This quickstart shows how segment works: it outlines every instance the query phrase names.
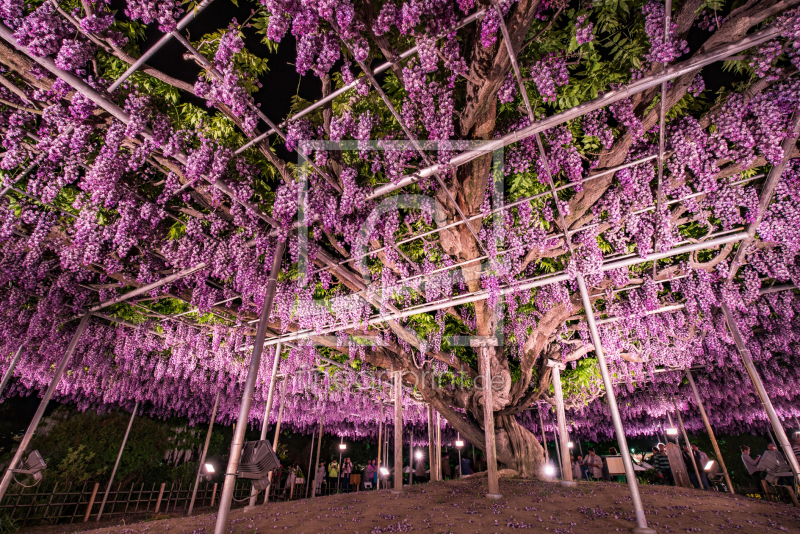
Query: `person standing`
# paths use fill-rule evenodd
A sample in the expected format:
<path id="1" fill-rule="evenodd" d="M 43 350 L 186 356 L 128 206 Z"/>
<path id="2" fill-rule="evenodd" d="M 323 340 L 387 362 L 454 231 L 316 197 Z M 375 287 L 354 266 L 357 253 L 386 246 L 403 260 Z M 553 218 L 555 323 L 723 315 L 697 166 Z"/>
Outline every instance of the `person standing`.
<path id="1" fill-rule="evenodd" d="M 374 484 L 373 479 L 375 475 L 375 468 L 372 460 L 370 460 L 364 470 L 364 477 L 365 483 L 369 482 L 374 489 Z"/>
<path id="2" fill-rule="evenodd" d="M 423 481 L 427 473 L 424 458 L 418 458 L 417 460 L 416 467 L 414 473 L 414 479 L 419 482 Z"/>
<path id="3" fill-rule="evenodd" d="M 316 495 L 321 495 L 322 491 L 322 486 L 326 471 L 324 462 L 320 462 L 320 463 L 315 474 L 315 480 L 314 482 Z"/>
<path id="4" fill-rule="evenodd" d="M 710 460 L 707 454 L 699 450 L 699 448 L 696 444 L 692 444 L 692 448 L 694 452 L 698 453 L 700 457 L 702 463 L 698 464 L 698 468 L 705 471 L 706 466 Z"/>
<path id="5" fill-rule="evenodd" d="M 461 468 L 460 475 L 465 476 L 473 474 L 473 470 L 472 470 L 469 458 L 462 456 L 460 470 Z"/>
<path id="6" fill-rule="evenodd" d="M 603 462 L 601 458 L 597 455 L 595 449 L 589 448 L 589 453 L 585 461 L 587 468 L 587 473 L 590 477 L 598 480 L 603 478 Z"/>
<path id="7" fill-rule="evenodd" d="M 444 454 L 442 457 L 442 475 L 443 479 L 448 479 L 452 478 L 452 474 L 449 456 L 449 454 Z"/>
<path id="8" fill-rule="evenodd" d="M 345 458 L 343 463 L 342 470 L 342 476 L 343 478 L 342 483 L 343 491 L 349 492 L 350 488 L 350 476 L 352 472 L 352 464 L 349 458 Z"/>
<path id="9" fill-rule="evenodd" d="M 666 449 L 665 445 L 660 443 L 657 447 L 653 447 L 653 455 L 651 459 L 651 462 L 658 473 L 661 480 L 666 484 L 673 485 L 674 481 L 668 456 L 666 454 Z"/>
<path id="10" fill-rule="evenodd" d="M 577 481 L 582 479 L 582 458 L 579 454 L 577 457 L 573 456 L 571 458 L 571 465 L 573 480 Z"/>
<path id="11" fill-rule="evenodd" d="M 334 461 L 330 461 L 328 469 L 328 489 L 329 493 L 333 491 L 334 488 L 338 487 L 340 469 L 338 463 Z"/>

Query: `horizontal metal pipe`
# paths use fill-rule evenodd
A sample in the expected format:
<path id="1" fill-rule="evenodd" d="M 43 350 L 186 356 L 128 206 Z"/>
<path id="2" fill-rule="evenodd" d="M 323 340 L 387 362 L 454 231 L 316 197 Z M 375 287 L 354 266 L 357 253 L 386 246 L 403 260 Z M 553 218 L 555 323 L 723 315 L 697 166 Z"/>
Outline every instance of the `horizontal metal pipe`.
<path id="1" fill-rule="evenodd" d="M 668 251 L 650 255 L 645 259 L 638 257 L 604 264 L 599 270 L 603 272 L 666 258 L 741 240 L 747 237 L 747 233 L 741 232 L 736 234 L 724 236 L 703 242 L 677 247 Z M 488 291 L 481 290 L 442 303 L 375 317 L 368 320 L 367 325 L 374 325 L 422 313 L 432 312 L 441 309 L 488 299 Z M 363 323 L 353 322 L 316 331 L 308 330 L 270 339 L 265 342 L 265 346 L 308 338 L 314 336 L 323 335 L 364 326 Z M 569 274 L 558 274 L 546 278 L 512 286 L 507 286 L 499 290 L 500 295 L 512 294 L 517 291 L 531 289 L 570 280 Z M 253 346 L 242 346 L 239 351 L 250 350 Z"/>
<path id="2" fill-rule="evenodd" d="M 277 128 L 285 128 L 290 121 L 298 119 L 308 114 L 338 97 L 349 90 L 354 89 L 359 82 L 357 79 L 336 90 L 329 95 L 316 102 L 277 125 Z M 415 46 L 400 54 L 394 62 L 386 62 L 377 67 L 373 72 L 379 74 L 389 69 L 393 64 L 408 58 L 418 52 L 418 46 Z M 482 9 L 464 19 L 458 24 L 449 30 L 437 36 L 434 40 L 439 40 L 451 32 L 460 29 L 484 15 L 486 9 Z M 266 132 L 261 134 L 244 145 L 235 151 L 236 156 L 237 155 L 265 139 L 270 135 L 276 133 L 276 128 L 272 128 Z"/>
<path id="3" fill-rule="evenodd" d="M 652 155 L 623 164 L 586 177 L 582 182 L 570 182 L 557 187 L 555 191 L 559 191 L 583 184 L 594 179 L 634 166 L 638 165 L 657 158 L 657 155 Z M 476 215 L 468 218 L 467 221 L 471 221 L 488 217 L 514 207 L 528 201 L 535 200 L 552 194 L 549 191 L 520 199 L 490 211 L 486 215 L 482 214 Z M 397 246 L 464 224 L 465 221 L 462 219 L 436 229 L 409 237 L 394 243 Z M 386 250 L 388 246 L 383 247 L 370 251 L 362 255 L 353 257 L 338 263 L 338 265 L 342 265 L 367 257 L 374 255 Z M 311 274 L 329 268 L 327 267 L 312 272 Z M 457 265 L 463 265 L 463 263 Z"/>
<path id="4" fill-rule="evenodd" d="M 149 59 L 173 38 L 171 33 L 166 33 L 151 47 L 141 56 L 107 89 L 108 93 L 113 93 L 124 81 L 145 64 L 145 62 Z M 176 29 L 180 31 L 187 27 L 192 20 L 210 4 L 214 0 L 205 0 L 196 6 L 178 22 Z"/>
<path id="5" fill-rule="evenodd" d="M 645 77 L 617 90 L 613 90 L 599 97 L 534 123 L 526 127 L 485 143 L 479 148 L 465 151 L 450 159 L 447 163 L 431 165 L 394 183 L 377 187 L 366 200 L 372 200 L 414 183 L 418 180 L 452 168 L 460 166 L 481 156 L 550 129 L 571 120 L 657 86 L 664 82 L 689 73 L 734 54 L 761 44 L 780 35 L 780 29 L 772 26 L 747 36 L 734 43 L 724 45 L 680 63 L 669 67 L 656 74 Z"/>
<path id="6" fill-rule="evenodd" d="M 773 286 L 759 290 L 759 294 L 762 295 L 769 294 L 789 290 L 798 289 L 794 284 L 784 284 L 783 285 Z M 685 308 L 685 304 L 675 304 L 677 305 L 664 306 L 637 316 L 644 316 L 657 314 L 680 310 Z M 597 325 L 605 324 L 627 319 L 630 318 L 627 316 L 616 316 L 597 321 Z"/>

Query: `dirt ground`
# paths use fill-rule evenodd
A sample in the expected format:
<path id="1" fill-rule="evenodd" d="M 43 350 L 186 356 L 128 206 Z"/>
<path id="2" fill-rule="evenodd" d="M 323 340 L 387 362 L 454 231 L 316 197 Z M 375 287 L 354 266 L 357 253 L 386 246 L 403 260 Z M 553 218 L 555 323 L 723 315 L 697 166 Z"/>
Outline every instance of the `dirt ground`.
<path id="1" fill-rule="evenodd" d="M 486 478 L 474 480 L 448 481 L 418 485 L 398 496 L 384 490 L 269 504 L 251 512 L 240 509 L 231 512 L 228 532 L 237 534 L 280 531 L 302 534 L 337 533 L 375 534 L 416 531 L 440 533 L 475 534 L 509 533 L 523 528 L 550 534 L 617 532 L 629 531 L 634 526 L 631 500 L 627 486 L 619 483 L 579 483 L 578 488 L 564 489 L 556 483 L 515 479 L 501 479 L 502 499 L 495 501 L 486 498 Z M 721 531 L 760 534 L 775 532 L 800 533 L 800 510 L 787 505 L 767 502 L 751 498 L 697 490 L 658 486 L 642 486 L 641 492 L 649 523 L 658 533 L 701 532 Z M 192 517 L 153 518 L 133 524 L 123 524 L 117 519 L 114 525 L 97 529 L 97 524 L 20 529 L 19 534 L 69 534 L 76 532 L 131 534 L 168 532 L 172 534 L 212 534 L 217 514 L 211 513 Z"/>

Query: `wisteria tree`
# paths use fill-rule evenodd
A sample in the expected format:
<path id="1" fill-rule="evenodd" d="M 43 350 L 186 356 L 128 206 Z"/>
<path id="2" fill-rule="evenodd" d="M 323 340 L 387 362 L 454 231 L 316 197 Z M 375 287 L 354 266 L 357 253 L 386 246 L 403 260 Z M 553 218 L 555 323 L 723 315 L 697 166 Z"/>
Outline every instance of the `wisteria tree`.
<path id="1" fill-rule="evenodd" d="M 99 312 L 58 391 L 61 398 L 89 409 L 103 403 L 146 401 L 152 414 L 207 417 L 217 389 L 225 390 L 222 417 L 235 414 L 278 240 L 288 243 L 269 325 L 271 336 L 291 340 L 279 371 L 344 363 L 347 387 L 342 392 L 295 374 L 290 392 L 296 429 L 335 413 L 343 429 L 373 424 L 384 388 L 356 391 L 354 369 L 399 370 L 415 401 L 432 404 L 456 430 L 480 448 L 484 443 L 483 391 L 473 387 L 479 375 L 497 377 L 493 400 L 498 461 L 529 477 L 540 472 L 545 453 L 523 412 L 538 402 L 552 402 L 548 359 L 570 364 L 564 375 L 573 428 L 592 436 L 611 432 L 593 400 L 603 395 L 574 275 L 585 275 L 597 314 L 619 319 L 603 325 L 600 334 L 616 380 L 630 392 L 649 382 L 648 418 L 658 418 L 681 382 L 679 376 L 654 372 L 705 365 L 719 385 L 740 367 L 719 306 L 728 304 L 767 372 L 788 377 L 772 390 L 788 407 L 800 391 L 796 359 L 799 301 L 793 292 L 761 294 L 763 286 L 800 281 L 797 200 L 800 193 L 800 162 L 797 151 L 800 43 L 798 0 L 676 0 L 665 32 L 665 7 L 658 1 L 439 0 L 394 2 L 271 0 L 227 8 L 236 15 L 207 35 L 180 38 L 186 52 L 175 60 L 198 66 L 194 84 L 145 64 L 115 84 L 141 54 L 146 25 L 184 36 L 182 5 L 174 0 L 3 2 L 0 6 L 0 127 L 3 131 L 2 269 L 2 336 L 6 355 L 24 343 L 29 354 L 17 370 L 16 393 L 45 387 L 72 334 L 77 313 Z M 453 156 L 737 41 L 749 35 L 769 35 L 761 44 L 697 70 L 546 129 L 541 149 L 533 135 L 453 167 Z M 250 49 L 279 50 L 295 43 L 297 72 L 319 86 L 322 106 L 296 97 L 290 117 L 267 117 L 257 105 L 270 95 L 268 60 Z M 648 256 L 739 229 L 751 224 L 754 239 L 653 262 Z M 745 387 L 733 401 L 703 379 L 704 392 L 718 407 L 757 403 Z M 761 194 L 765 173 L 785 169 L 772 197 Z M 654 428 L 641 409 L 625 414 L 638 433 Z M 490 369 L 484 369 L 468 339 L 488 341 Z M 631 254 L 644 260 L 635 266 L 603 271 L 603 264 Z M 564 272 L 566 281 L 520 290 L 523 282 Z M 271 365 L 264 359 L 256 397 L 264 401 Z M 170 276 L 169 282 L 139 294 L 131 291 Z M 742 409 L 737 425 L 755 416 Z M 434 310 L 410 313 L 423 304 Z"/>

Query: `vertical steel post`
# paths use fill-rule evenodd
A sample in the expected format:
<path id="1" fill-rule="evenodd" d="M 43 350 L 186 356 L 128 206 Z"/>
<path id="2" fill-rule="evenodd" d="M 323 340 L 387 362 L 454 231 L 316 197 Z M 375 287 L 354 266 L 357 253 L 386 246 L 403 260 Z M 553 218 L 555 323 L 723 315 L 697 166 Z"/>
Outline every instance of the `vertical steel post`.
<path id="1" fill-rule="evenodd" d="M 84 523 L 88 522 L 96 497 L 97 493 L 99 489 L 99 483 L 95 483 L 91 494 L 83 520 Z"/>
<path id="2" fill-rule="evenodd" d="M 558 432 L 558 428 L 556 426 L 553 431 L 554 433 L 554 442 L 556 450 L 557 455 L 557 459 L 560 466 L 563 465 L 561 450 L 560 443 L 559 445 L 560 440 L 560 436 Z"/>
<path id="3" fill-rule="evenodd" d="M 675 429 L 674 423 L 669 412 L 667 412 L 667 416 L 669 421 L 670 427 L 670 429 Z M 666 439 L 667 439 L 666 443 L 668 443 L 669 435 L 670 434 L 666 434 Z M 676 435 L 675 439 L 677 444 L 679 440 L 678 439 Z"/>
<path id="4" fill-rule="evenodd" d="M 590 299 L 582 272 L 578 273 L 576 277 L 580 292 L 597 358 L 606 392 L 607 401 L 610 409 L 612 420 L 625 470 L 627 481 L 631 495 L 637 526 L 632 531 L 642 534 L 654 534 L 655 530 L 648 527 L 635 473 L 623 428 L 610 376 L 605 358 Z"/>
<path id="5" fill-rule="evenodd" d="M 668 81 L 663 81 L 661 85 L 659 120 L 659 143 L 658 164 L 657 181 L 656 204 L 655 209 L 656 217 L 660 217 L 660 206 L 663 188 L 663 176 L 665 144 L 665 115 L 667 110 L 666 97 L 667 97 Z M 663 39 L 665 46 L 670 38 L 671 15 L 672 7 L 672 0 L 665 0 L 664 33 Z M 654 240 L 654 251 L 658 252 L 658 227 L 656 227 L 653 238 Z M 653 279 L 655 279 L 657 272 L 657 261 L 653 261 Z"/>
<path id="6" fill-rule="evenodd" d="M 306 485 L 305 498 L 308 498 L 308 489 L 312 482 L 311 473 L 312 475 L 312 466 L 314 454 L 314 441 L 316 434 L 316 428 L 312 432 L 312 438 L 310 444 L 310 451 L 308 469 L 308 473 L 306 479 Z"/>
<path id="7" fill-rule="evenodd" d="M 191 516 L 193 510 L 201 475 L 206 457 L 218 408 L 221 391 L 218 390 L 213 407 L 206 438 L 200 459 L 200 463 L 188 511 L 187 516 Z"/>
<path id="8" fill-rule="evenodd" d="M 434 434 L 433 421 L 433 408 L 429 403 L 427 407 L 428 441 L 429 464 L 430 468 L 429 481 L 436 481 L 435 471 L 436 473 L 435 462 Z"/>
<path id="9" fill-rule="evenodd" d="M 13 376 L 16 367 L 21 357 L 23 349 L 23 345 L 21 343 L 18 349 L 12 358 L 9 366 L 0 383 L 0 396 L 2 396 L 3 392 Z"/>
<path id="10" fill-rule="evenodd" d="M 383 421 L 384 417 L 383 412 L 383 404 L 380 394 L 379 397 L 379 424 L 378 445 L 378 449 L 376 471 L 376 490 L 380 488 L 380 472 L 382 456 L 382 441 Z"/>
<path id="11" fill-rule="evenodd" d="M 558 432 L 561 445 L 561 449 L 564 453 L 561 458 L 561 462 L 562 476 L 561 485 L 567 487 L 572 487 L 577 485 L 572 476 L 572 471 L 569 451 L 568 438 L 560 371 L 566 367 L 564 364 L 558 361 L 550 360 L 546 363 L 552 370 L 552 379 L 554 390 L 558 428 Z"/>
<path id="12" fill-rule="evenodd" d="M 287 379 L 284 377 L 279 408 L 273 439 L 273 450 L 277 456 L 277 450 L 280 432 L 280 428 L 282 421 L 282 416 L 284 407 Z M 265 491 L 264 505 L 267 503 L 269 496 L 269 489 Z M 271 484 L 272 478 L 272 472 L 269 472 L 268 479 Z M 255 500 L 252 496 L 250 501 L 254 502 Z M 262 429 L 262 433 L 266 434 L 266 431 Z"/>
<path id="13" fill-rule="evenodd" d="M 243 392 L 242 400 L 231 447 L 228 465 L 225 473 L 225 477 L 214 534 L 226 534 L 228 527 L 228 518 L 235 487 L 237 473 L 256 382 L 267 331 L 267 325 L 272 306 L 278 276 L 285 247 L 285 241 L 281 239 L 277 243 L 263 304 L 254 347 Z"/>
<path id="14" fill-rule="evenodd" d="M 441 415 L 437 410 L 436 415 L 436 427 L 435 431 L 436 441 L 436 451 L 437 473 L 437 480 L 442 480 L 443 478 L 442 472 L 441 435 Z"/>
<path id="15" fill-rule="evenodd" d="M 702 418 L 711 441 L 718 461 L 722 470 L 727 485 L 731 494 L 735 493 L 733 485 L 726 467 L 718 444 L 700 396 L 690 369 L 686 369 L 686 375 L 698 406 Z"/>
<path id="16" fill-rule="evenodd" d="M 722 307 L 728 326 L 747 371 L 765 410 L 772 426 L 776 437 L 788 461 L 794 475 L 796 485 L 800 480 L 800 466 L 797 458 L 794 454 L 782 424 L 775 410 L 752 360 L 750 352 L 741 336 L 739 329 L 727 305 L 722 301 Z"/>
<path id="17" fill-rule="evenodd" d="M 339 459 L 337 474 L 337 494 L 340 490 L 340 483 L 343 475 L 342 470 L 342 449 L 341 445 L 343 444 L 343 435 L 340 435 Z"/>
<path id="18" fill-rule="evenodd" d="M 402 454 L 402 402 L 401 398 L 402 388 L 402 372 L 397 371 L 394 377 L 394 472 L 394 484 L 393 493 L 399 493 L 403 491 Z"/>
<path id="19" fill-rule="evenodd" d="M 483 366 L 483 383 L 484 423 L 487 470 L 487 483 L 488 491 L 486 496 L 491 499 L 500 499 L 502 496 L 499 491 L 499 483 L 497 469 L 497 465 L 495 443 L 495 435 L 493 401 L 492 382 L 490 362 L 490 351 L 488 346 L 482 346 L 477 349 L 482 360 Z"/>
<path id="20" fill-rule="evenodd" d="M 673 405 L 678 418 L 680 428 L 684 438 L 685 446 L 689 447 L 691 451 L 691 445 L 689 441 L 688 435 L 685 429 L 680 412 L 673 397 Z M 690 453 L 690 458 L 696 474 L 697 481 L 701 489 L 703 489 L 702 484 L 701 474 L 698 468 L 693 452 Z"/>
<path id="21" fill-rule="evenodd" d="M 540 426 L 542 433 L 542 444 L 544 449 L 545 455 L 545 463 L 549 462 L 549 453 L 547 445 L 546 435 L 543 421 L 542 408 L 537 404 L 538 411 L 540 422 Z"/>
<path id="22" fill-rule="evenodd" d="M 20 462 L 31 439 L 60 380 L 75 350 L 78 341 L 85 330 L 92 315 L 91 313 L 87 313 L 82 318 L 72 338 L 62 359 L 56 369 L 50 384 L 43 397 L 41 402 L 6 471 L 0 484 L 0 502 L 3 499 L 10 485 L 13 475 L 13 470 L 18 467 Z"/>
<path id="23" fill-rule="evenodd" d="M 414 469 L 414 453 L 413 446 L 414 436 L 412 432 L 409 437 L 409 485 L 408 483 L 409 489 L 413 485 Z"/>
<path id="24" fill-rule="evenodd" d="M 314 474 L 314 488 L 312 492 L 312 500 L 316 495 L 316 491 L 317 481 L 316 477 L 320 462 L 321 444 L 323 432 L 323 417 L 324 416 L 320 415 L 320 425 L 318 441 L 317 446 L 317 457 L 315 465 Z M 323 476 L 319 481 L 320 493 L 322 490 L 322 484 L 324 477 L 324 473 Z M 313 448 L 313 442 L 312 445 Z"/>
<path id="25" fill-rule="evenodd" d="M 100 506 L 96 521 L 100 521 L 110 491 L 127 441 L 139 404 L 137 400 L 132 413 L 125 433 L 122 442 L 116 461 Z"/>
<path id="26" fill-rule="evenodd" d="M 462 468 L 461 447 L 456 447 L 458 451 L 458 465 L 459 479 L 463 477 Z M 457 440 L 460 440 L 460 433 L 457 432 Z"/>
<path id="27" fill-rule="evenodd" d="M 269 417 L 271 412 L 279 362 L 281 350 L 281 342 L 279 341 L 276 346 L 268 392 L 268 396 L 265 408 L 265 413 L 260 436 L 260 440 L 265 440 L 268 426 Z M 258 491 L 252 486 L 249 506 L 255 506 Z M 267 490 L 265 498 L 265 503 L 269 493 Z"/>

